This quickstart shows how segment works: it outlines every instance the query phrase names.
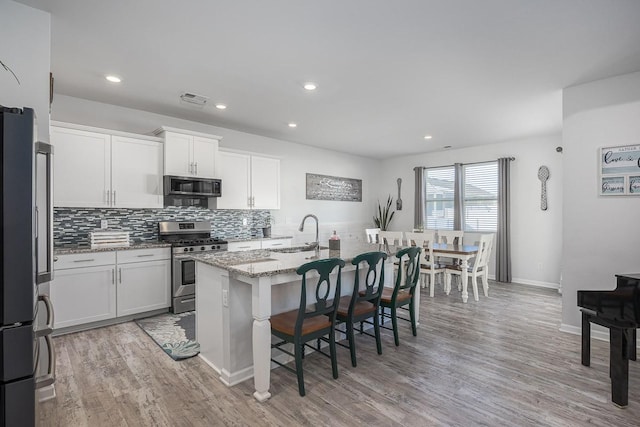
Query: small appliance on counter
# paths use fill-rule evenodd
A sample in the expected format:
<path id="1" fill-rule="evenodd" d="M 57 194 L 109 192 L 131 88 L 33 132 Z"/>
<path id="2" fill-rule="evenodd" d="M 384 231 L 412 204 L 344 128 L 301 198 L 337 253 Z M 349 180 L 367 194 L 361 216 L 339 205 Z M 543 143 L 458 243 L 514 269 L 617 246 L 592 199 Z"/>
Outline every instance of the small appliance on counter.
<path id="1" fill-rule="evenodd" d="M 211 237 L 211 223 L 207 221 L 162 221 L 158 223 L 160 240 L 171 243 L 172 247 L 172 313 L 180 313 L 195 310 L 195 286 L 196 280 L 195 261 L 188 258 L 187 254 L 196 253 L 213 253 L 227 250 L 228 242 L 223 240 Z"/>

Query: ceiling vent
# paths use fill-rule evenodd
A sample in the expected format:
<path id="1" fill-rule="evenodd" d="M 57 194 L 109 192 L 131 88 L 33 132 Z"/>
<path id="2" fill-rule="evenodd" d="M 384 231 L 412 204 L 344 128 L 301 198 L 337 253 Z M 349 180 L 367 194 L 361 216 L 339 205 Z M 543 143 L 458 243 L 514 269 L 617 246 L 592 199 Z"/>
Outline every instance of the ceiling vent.
<path id="1" fill-rule="evenodd" d="M 184 102 L 185 102 L 199 106 L 204 106 L 207 102 L 209 98 L 205 96 L 186 92 L 181 95 L 180 94 L 180 99 Z"/>

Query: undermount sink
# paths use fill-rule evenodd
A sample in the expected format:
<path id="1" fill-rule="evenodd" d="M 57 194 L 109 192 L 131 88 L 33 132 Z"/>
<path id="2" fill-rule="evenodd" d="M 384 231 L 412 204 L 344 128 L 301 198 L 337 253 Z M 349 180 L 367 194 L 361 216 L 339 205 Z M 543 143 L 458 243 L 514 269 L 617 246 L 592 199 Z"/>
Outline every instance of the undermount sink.
<path id="1" fill-rule="evenodd" d="M 315 247 L 305 246 L 301 246 L 297 247 L 293 247 L 276 249 L 272 249 L 272 252 L 287 253 L 297 253 L 315 251 Z M 324 246 L 320 246 L 319 248 L 320 250 L 324 249 L 328 249 L 328 247 Z"/>

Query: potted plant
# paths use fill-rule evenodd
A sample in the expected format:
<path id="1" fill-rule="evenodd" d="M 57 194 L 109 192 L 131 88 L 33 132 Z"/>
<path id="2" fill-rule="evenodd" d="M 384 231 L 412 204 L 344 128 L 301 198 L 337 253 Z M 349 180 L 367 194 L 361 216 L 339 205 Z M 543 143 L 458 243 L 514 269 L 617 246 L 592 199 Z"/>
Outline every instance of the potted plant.
<path id="1" fill-rule="evenodd" d="M 10 67 L 0 60 L 0 66 L 6 70 L 7 71 L 11 73 L 19 85 L 20 85 L 20 82 L 17 76 Z"/>
<path id="2" fill-rule="evenodd" d="M 377 228 L 380 228 L 380 230 L 387 230 L 388 227 L 396 211 L 391 211 L 392 202 L 393 200 L 389 194 L 386 204 L 383 208 L 378 200 L 378 205 L 377 214 L 373 218 L 375 224 Z"/>

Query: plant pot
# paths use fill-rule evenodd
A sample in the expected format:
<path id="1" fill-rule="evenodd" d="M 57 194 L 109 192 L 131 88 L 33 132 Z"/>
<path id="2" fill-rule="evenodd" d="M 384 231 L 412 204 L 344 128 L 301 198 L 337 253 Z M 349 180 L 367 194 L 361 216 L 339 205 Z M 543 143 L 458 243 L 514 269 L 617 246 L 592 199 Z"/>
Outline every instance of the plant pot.
<path id="1" fill-rule="evenodd" d="M 271 227 L 269 226 L 267 227 L 262 227 L 262 231 L 263 237 L 268 238 L 266 237 L 271 237 Z"/>

